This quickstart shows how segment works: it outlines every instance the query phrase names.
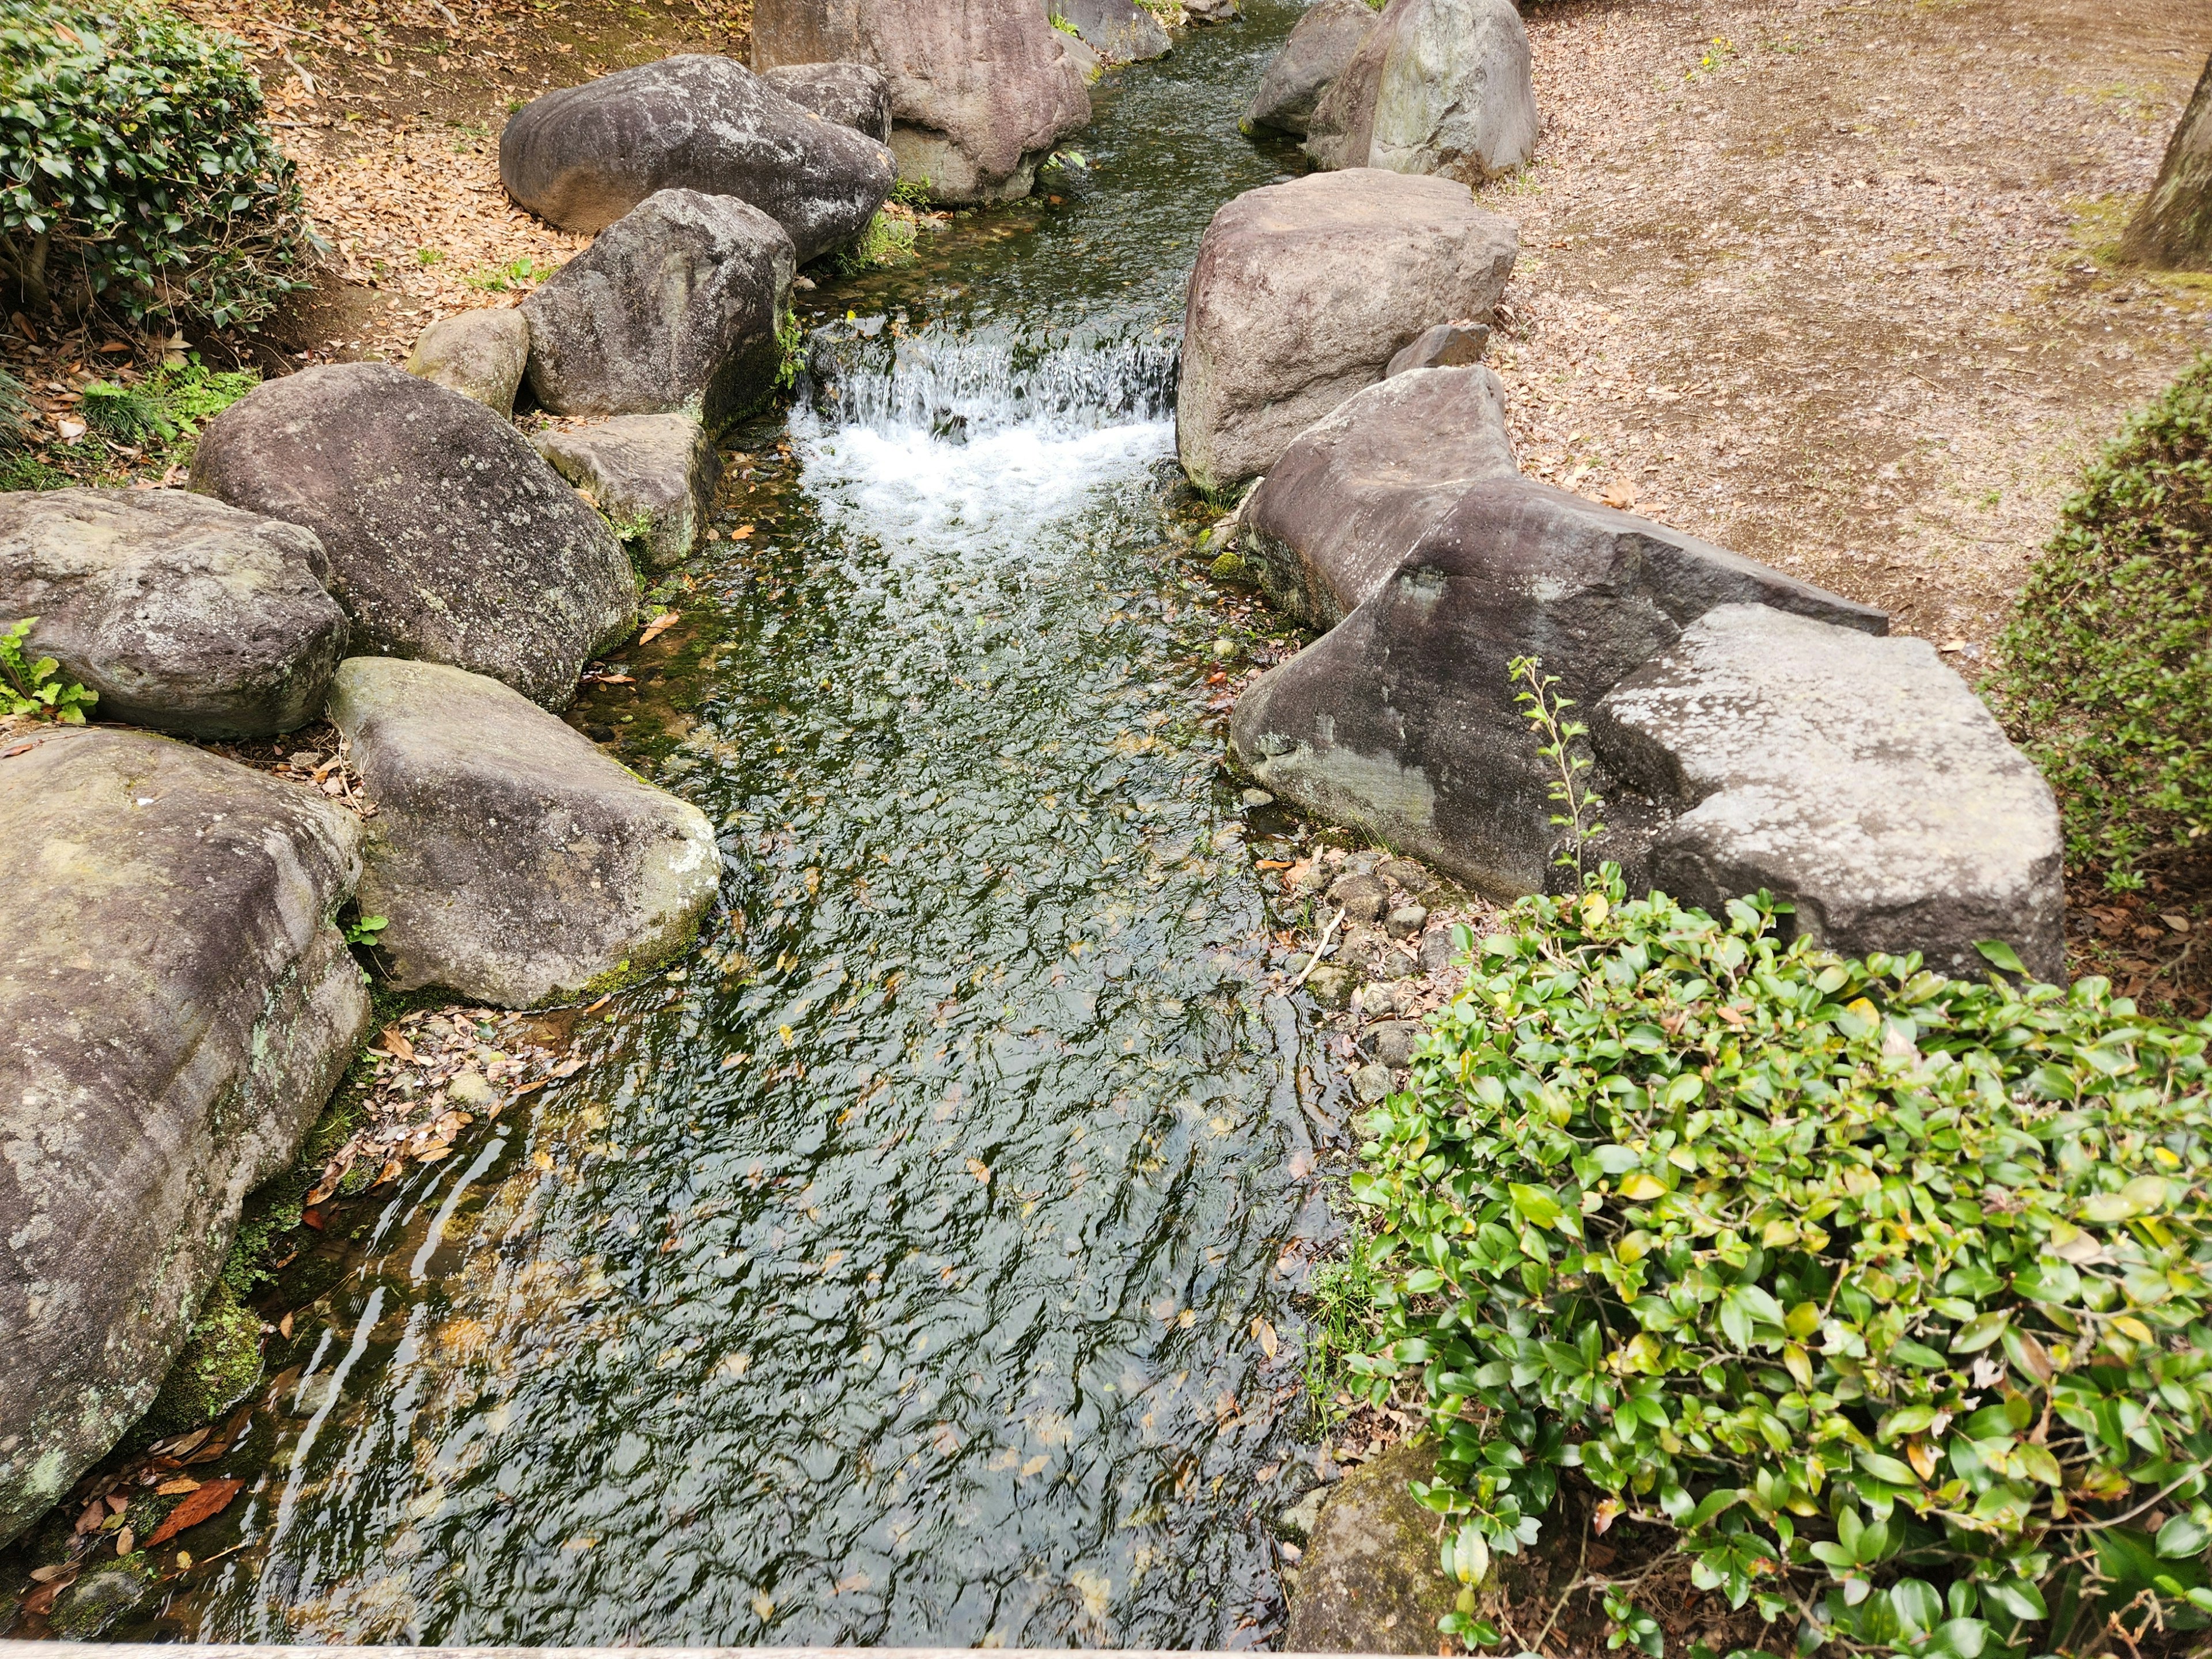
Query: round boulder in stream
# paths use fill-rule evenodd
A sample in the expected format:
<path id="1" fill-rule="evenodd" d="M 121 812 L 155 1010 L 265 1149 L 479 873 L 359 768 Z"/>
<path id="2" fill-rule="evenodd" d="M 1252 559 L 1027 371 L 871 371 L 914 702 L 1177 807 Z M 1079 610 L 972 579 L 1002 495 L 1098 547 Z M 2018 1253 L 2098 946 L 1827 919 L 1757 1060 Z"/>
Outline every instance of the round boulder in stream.
<path id="1" fill-rule="evenodd" d="M 736 62 L 717 55 L 684 54 L 547 94 L 520 110 L 501 134 L 501 181 L 517 203 L 566 229 L 595 233 L 614 223 L 658 191 L 673 187 L 741 198 L 782 225 L 802 264 L 858 236 L 891 189 L 896 173 L 890 149 L 844 124 L 819 117 Z"/>
<path id="2" fill-rule="evenodd" d="M 340 665 L 328 708 L 377 811 L 370 823 L 359 903 L 388 922 L 378 938 L 398 988 L 441 985 L 465 998 L 503 1006 L 528 1007 L 642 973 L 686 946 L 718 888 L 722 864 L 713 829 L 699 809 L 640 780 L 571 728 L 496 682 L 441 665 L 362 657 Z"/>
<path id="3" fill-rule="evenodd" d="M 584 663 L 635 626 L 637 578 L 614 534 L 507 422 L 476 401 L 386 364 L 357 362 L 313 368 L 268 382 L 215 418 L 201 438 L 191 466 L 192 489 L 315 532 L 330 561 L 331 591 L 353 622 L 352 649 L 441 662 L 491 675 L 550 708 L 567 707 Z"/>

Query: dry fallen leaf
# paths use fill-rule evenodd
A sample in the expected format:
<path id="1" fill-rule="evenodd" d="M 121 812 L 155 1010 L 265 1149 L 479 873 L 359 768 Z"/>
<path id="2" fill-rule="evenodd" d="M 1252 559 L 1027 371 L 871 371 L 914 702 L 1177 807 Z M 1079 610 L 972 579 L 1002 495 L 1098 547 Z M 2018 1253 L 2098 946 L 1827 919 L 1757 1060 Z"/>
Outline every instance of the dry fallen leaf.
<path id="1" fill-rule="evenodd" d="M 1279 1337 L 1271 1323 L 1263 1317 L 1255 1317 L 1252 1327 L 1253 1334 L 1260 1344 L 1265 1355 L 1269 1358 L 1275 1357 L 1279 1348 Z"/>
<path id="2" fill-rule="evenodd" d="M 126 1556 L 131 1553 L 135 1542 L 135 1538 L 132 1528 L 126 1524 L 117 1532 L 115 1541 L 115 1553 L 118 1557 Z"/>
<path id="3" fill-rule="evenodd" d="M 745 524 L 733 529 L 728 533 L 732 541 L 748 538 L 754 534 L 756 526 L 750 524 Z"/>
<path id="4" fill-rule="evenodd" d="M 233 1478 L 210 1482 L 185 1498 L 182 1503 L 163 1520 L 146 1542 L 149 1548 L 157 1547 L 185 1529 L 201 1523 L 220 1513 L 243 1488 L 244 1481 Z"/>
<path id="5" fill-rule="evenodd" d="M 278 1332 L 281 1337 L 288 1339 L 291 1336 L 293 1330 L 293 1313 L 288 1311 L 281 1319 L 278 1325 Z"/>
<path id="6" fill-rule="evenodd" d="M 1634 506 L 1636 500 L 1633 489 L 1625 483 L 1614 482 L 1607 485 L 1601 494 L 1600 498 L 1603 504 L 1616 509 L 1626 509 Z"/>
<path id="7" fill-rule="evenodd" d="M 176 1496 L 198 1490 L 202 1483 L 188 1476 L 179 1476 L 162 1483 L 155 1488 L 155 1496 Z"/>
<path id="8" fill-rule="evenodd" d="M 84 422 L 65 417 L 58 417 L 56 422 L 60 435 L 64 441 L 74 442 L 84 436 L 88 429 Z"/>
<path id="9" fill-rule="evenodd" d="M 380 1036 L 386 1051 L 403 1060 L 411 1062 L 415 1058 L 415 1050 L 412 1043 L 396 1025 L 385 1028 Z"/>
<path id="10" fill-rule="evenodd" d="M 638 642 L 641 645 L 650 642 L 680 620 L 680 612 L 672 611 L 664 613 L 645 627 L 640 633 Z"/>

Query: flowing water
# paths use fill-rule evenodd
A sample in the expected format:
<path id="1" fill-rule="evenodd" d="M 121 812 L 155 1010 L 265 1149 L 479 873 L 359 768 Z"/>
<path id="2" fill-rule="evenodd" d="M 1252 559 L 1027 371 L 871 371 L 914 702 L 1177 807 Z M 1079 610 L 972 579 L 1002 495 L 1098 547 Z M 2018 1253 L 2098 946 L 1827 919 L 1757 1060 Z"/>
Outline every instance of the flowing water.
<path id="1" fill-rule="evenodd" d="M 248 1490 L 223 1521 L 238 1546 L 137 1607 L 118 1635 L 282 1641 L 1255 1644 L 1280 1615 L 1270 1540 L 1304 1397 L 1279 1253 L 1316 1219 L 1299 1103 L 1300 1013 L 1264 989 L 1268 921 L 1205 674 L 1220 617 L 1185 560 L 1172 465 L 1173 331 L 1195 240 L 1219 202 L 1288 169 L 1236 135 L 1237 111 L 1296 11 L 1258 0 L 1243 27 L 1189 32 L 1169 60 L 1118 71 L 1099 88 L 1097 121 L 1029 204 L 955 220 L 915 267 L 818 289 L 813 395 L 741 431 L 719 522 L 751 533 L 712 544 L 647 694 L 599 690 L 574 715 L 720 823 L 729 875 L 700 951 L 575 1027 L 586 1068 L 337 1226 L 272 1367 L 298 1367 L 254 1417 Z"/>

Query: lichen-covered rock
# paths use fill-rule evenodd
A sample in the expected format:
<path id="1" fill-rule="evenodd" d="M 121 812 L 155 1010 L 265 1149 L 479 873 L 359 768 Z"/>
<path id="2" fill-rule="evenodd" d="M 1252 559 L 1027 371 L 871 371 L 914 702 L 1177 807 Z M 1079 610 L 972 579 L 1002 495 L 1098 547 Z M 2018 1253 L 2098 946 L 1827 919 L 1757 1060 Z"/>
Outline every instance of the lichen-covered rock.
<path id="1" fill-rule="evenodd" d="M 470 310 L 435 321 L 419 337 L 406 367 L 409 373 L 469 397 L 504 418 L 510 418 L 529 356 L 530 335 L 527 323 L 520 309 L 507 308 Z"/>
<path id="2" fill-rule="evenodd" d="M 547 94 L 518 111 L 502 131 L 500 149 L 501 181 L 515 201 L 555 223 L 575 231 L 600 232 L 660 191 L 676 189 L 744 200 L 779 223 L 803 263 L 859 236 L 896 181 L 894 158 L 884 145 L 840 122 L 821 118 L 732 58 L 687 53 Z"/>
<path id="3" fill-rule="evenodd" d="M 0 758 L 0 1005 L 8 1010 L 0 1055 L 0 1543 L 14 1537 L 113 1444 L 152 1402 L 229 1249 L 246 1194 L 288 1165 L 353 1053 L 370 1014 L 362 977 L 332 918 L 360 874 L 359 820 L 312 793 L 186 745 L 143 732 L 89 729 L 40 733 L 27 750 Z"/>
<path id="4" fill-rule="evenodd" d="M 1382 168 L 1401 173 L 1440 174 L 1473 184 L 1527 162 L 1534 155 L 1539 130 L 1528 40 L 1515 0 L 1390 0 L 1373 32 L 1363 40 L 1341 73 L 1320 97 L 1311 115 L 1306 151 L 1321 168 Z"/>
<path id="5" fill-rule="evenodd" d="M 1454 1609 L 1459 1589 L 1440 1571 L 1436 1537 L 1437 1516 L 1412 1497 L 1407 1483 L 1434 1479 L 1437 1449 L 1433 1440 L 1403 1441 L 1344 1477 L 1324 1501 L 1304 1553 L 1281 1648 L 1293 1653 L 1431 1654 L 1439 1647 L 1438 1621 Z"/>
<path id="6" fill-rule="evenodd" d="M 434 665 L 356 658 L 342 665 L 331 693 L 330 718 L 349 740 L 350 757 L 377 811 L 370 821 L 360 904 L 388 921 L 377 940 L 399 988 L 440 985 L 474 1000 L 522 1008 L 646 970 L 686 946 L 718 887 L 721 861 L 712 828 L 698 809 L 636 778 L 574 730 L 495 682 Z"/>
<path id="7" fill-rule="evenodd" d="M 1920 951 L 1937 972 L 1977 975 L 1987 970 L 1978 942 L 2008 942 L 2039 979 L 2063 980 L 2063 839 L 2051 791 L 1966 684 L 1924 640 L 1882 638 L 1754 604 L 1715 607 L 1596 704 L 1590 724 L 1599 754 L 1614 775 L 1656 799 L 1671 816 L 1655 835 L 1646 864 L 1650 882 L 1681 901 L 1717 911 L 1728 898 L 1765 888 L 1795 904 L 1790 927 L 1848 956 Z"/>
<path id="8" fill-rule="evenodd" d="M 687 414 L 714 433 L 769 394 L 783 358 L 777 332 L 796 267 L 793 245 L 773 219 L 733 197 L 668 189 L 657 193 L 612 225 L 524 302 L 533 339 L 527 374 L 532 392 L 544 409 L 563 415 Z"/>
<path id="9" fill-rule="evenodd" d="M 784 96 L 825 120 L 848 127 L 887 146 L 892 127 L 889 85 L 883 73 L 872 65 L 848 61 L 786 65 L 764 71 L 761 78 Z"/>
<path id="10" fill-rule="evenodd" d="M 1178 450 L 1186 471 L 1201 489 L 1218 494 L 1271 469 L 1299 434 L 1358 390 L 1381 379 L 1391 357 L 1435 323 L 1489 318 L 1517 256 L 1517 228 L 1478 206 L 1464 184 L 1366 169 L 1315 175 L 1245 192 L 1218 210 L 1202 239 L 1188 289 L 1176 416 Z"/>
<path id="11" fill-rule="evenodd" d="M 901 179 L 925 185 L 934 198 L 951 203 L 1001 202 L 1027 195 L 1033 185 L 1036 163 L 1060 137 L 1091 120 L 1090 97 L 1082 71 L 1037 0 L 757 0 L 753 16 L 753 60 L 757 69 L 830 61 L 864 62 L 882 70 L 889 84 L 893 120 L 891 140 Z"/>
<path id="12" fill-rule="evenodd" d="M 346 615 L 325 589 L 331 566 L 312 531 L 177 490 L 69 489 L 0 495 L 0 627 L 35 616 L 28 648 L 57 658 L 63 676 L 99 693 L 98 715 L 198 738 L 261 737 L 290 730 L 316 717 L 349 634 Z"/>
<path id="13" fill-rule="evenodd" d="M 1267 65 L 1239 125 L 1249 134 L 1263 127 L 1304 137 L 1319 98 L 1340 76 L 1377 23 L 1377 13 L 1363 0 L 1319 0 L 1305 10 Z"/>
<path id="14" fill-rule="evenodd" d="M 491 675 L 551 708 L 568 704 L 584 663 L 635 627 L 637 578 L 615 537 L 508 422 L 477 402 L 386 364 L 357 362 L 319 367 L 269 381 L 216 417 L 201 436 L 191 469 L 193 490 L 314 531 L 329 561 L 331 593 L 353 623 L 351 649 L 443 662 Z"/>
<path id="15" fill-rule="evenodd" d="M 642 549 L 649 565 L 659 569 L 682 562 L 696 548 L 707 521 L 720 468 L 715 447 L 698 422 L 683 415 L 623 416 L 581 428 L 546 429 L 537 436 L 537 447 L 557 471 L 591 496 L 623 541 Z"/>
<path id="16" fill-rule="evenodd" d="M 1243 507 L 1242 548 L 1245 561 L 1273 605 L 1315 629 L 1328 629 L 1375 593 L 1426 532 L 1477 483 L 1516 477 L 1515 456 L 1505 423 L 1504 389 L 1489 369 L 1478 366 L 1387 380 L 1358 392 L 1297 438 Z"/>
<path id="17" fill-rule="evenodd" d="M 1116 63 L 1143 61 L 1164 56 L 1172 49 L 1169 35 L 1151 10 L 1132 0 L 1050 0 L 1048 10 L 1073 27 L 1084 43 L 1103 59 Z"/>
<path id="18" fill-rule="evenodd" d="M 1422 368 L 1468 367 L 1480 361 L 1488 343 L 1492 331 L 1488 325 L 1469 322 L 1440 324 L 1431 327 L 1393 356 L 1384 370 L 1386 380 Z"/>

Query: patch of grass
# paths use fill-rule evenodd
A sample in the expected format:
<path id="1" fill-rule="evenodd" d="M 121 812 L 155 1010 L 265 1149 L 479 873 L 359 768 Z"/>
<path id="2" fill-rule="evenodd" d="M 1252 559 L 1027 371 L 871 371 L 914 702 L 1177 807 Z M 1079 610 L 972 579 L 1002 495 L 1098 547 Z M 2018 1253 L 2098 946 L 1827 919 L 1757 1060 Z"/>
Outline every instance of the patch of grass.
<path id="1" fill-rule="evenodd" d="M 873 270 L 894 268 L 915 263 L 918 218 L 913 209 L 896 200 L 886 203 L 872 217 L 860 237 L 830 257 L 832 267 L 840 276 L 853 276 Z"/>
<path id="2" fill-rule="evenodd" d="M 1342 1418 L 1350 1407 L 1339 1403 L 1340 1395 L 1350 1400 L 1367 1386 L 1346 1367 L 1349 1358 L 1370 1353 L 1380 1338 L 1382 1328 L 1376 1297 L 1390 1281 L 1388 1273 L 1377 1271 L 1367 1250 L 1360 1248 L 1344 1259 L 1317 1266 L 1307 1285 L 1310 1319 L 1304 1380 L 1318 1420 L 1324 1425 Z"/>
<path id="3" fill-rule="evenodd" d="M 2129 422 L 2062 510 L 2060 529 L 2033 570 L 2003 640 L 2004 672 L 1994 684 L 2020 737 L 2054 785 L 2063 812 L 2069 862 L 2102 869 L 2116 890 L 2141 884 L 2142 863 L 2184 851 L 2204 851 L 2212 825 L 2212 355 L 2206 356 Z"/>
<path id="4" fill-rule="evenodd" d="M 533 286 L 544 281 L 555 274 L 558 267 L 539 263 L 529 256 L 522 256 L 502 265 L 471 274 L 463 279 L 468 286 L 487 292 L 507 292 L 526 285 Z"/>

